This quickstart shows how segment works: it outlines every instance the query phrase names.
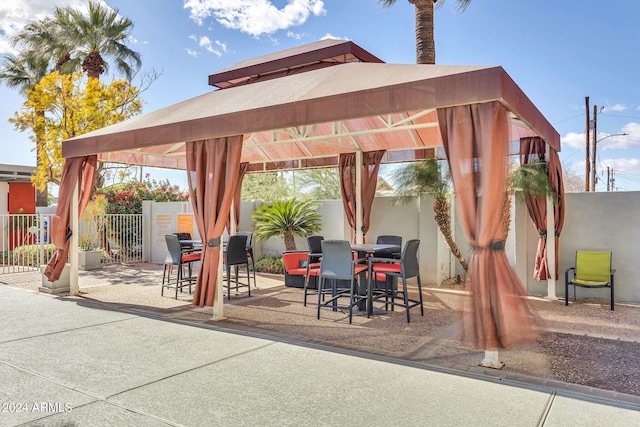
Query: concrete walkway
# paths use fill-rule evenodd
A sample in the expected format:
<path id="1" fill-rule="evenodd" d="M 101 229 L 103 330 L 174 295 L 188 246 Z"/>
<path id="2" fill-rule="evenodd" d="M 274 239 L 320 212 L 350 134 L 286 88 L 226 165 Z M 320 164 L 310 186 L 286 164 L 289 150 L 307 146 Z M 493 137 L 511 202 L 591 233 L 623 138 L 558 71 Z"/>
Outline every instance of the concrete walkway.
<path id="1" fill-rule="evenodd" d="M 249 333 L 234 332 L 210 325 L 189 325 L 131 311 L 113 311 L 105 304 L 74 298 L 57 297 L 0 285 L 0 426 L 148 426 L 336 425 L 361 426 L 419 425 L 476 426 L 617 426 L 640 425 L 640 411 L 633 405 L 510 381 L 494 381 L 443 369 L 429 369 L 422 365 L 309 344 L 294 343 Z"/>

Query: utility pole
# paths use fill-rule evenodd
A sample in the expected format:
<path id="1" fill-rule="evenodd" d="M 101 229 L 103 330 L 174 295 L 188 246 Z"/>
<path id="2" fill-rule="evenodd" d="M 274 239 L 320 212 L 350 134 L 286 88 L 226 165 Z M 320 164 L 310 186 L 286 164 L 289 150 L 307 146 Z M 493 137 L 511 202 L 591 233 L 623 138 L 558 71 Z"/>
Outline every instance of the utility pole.
<path id="1" fill-rule="evenodd" d="M 615 181 L 614 174 L 614 170 L 615 169 L 611 168 L 611 172 L 610 185 L 611 191 L 615 191 L 614 183 Z"/>
<path id="2" fill-rule="evenodd" d="M 585 99 L 586 123 L 586 132 L 585 130 L 586 138 L 586 160 L 585 169 L 586 167 L 585 174 L 585 190 L 586 192 L 590 191 L 590 163 L 591 159 L 590 152 L 590 120 L 589 97 L 586 95 Z"/>
<path id="3" fill-rule="evenodd" d="M 593 141 L 591 157 L 592 157 L 591 170 L 591 181 L 590 183 L 591 191 L 594 192 L 596 191 L 595 186 L 596 188 L 596 157 L 597 135 L 597 107 L 595 104 L 593 107 Z"/>
<path id="4" fill-rule="evenodd" d="M 607 166 L 607 192 L 611 191 L 610 188 L 610 183 L 611 177 L 610 168 L 611 167 Z"/>

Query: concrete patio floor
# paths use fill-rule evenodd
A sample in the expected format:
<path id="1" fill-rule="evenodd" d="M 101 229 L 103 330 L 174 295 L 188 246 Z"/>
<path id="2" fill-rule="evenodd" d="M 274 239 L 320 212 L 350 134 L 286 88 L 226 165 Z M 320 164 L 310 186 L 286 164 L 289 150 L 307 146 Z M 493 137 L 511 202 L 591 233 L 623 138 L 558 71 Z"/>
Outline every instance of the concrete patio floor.
<path id="1" fill-rule="evenodd" d="M 150 352 L 125 363 L 155 373 L 154 342 L 174 342 L 166 351 L 188 353 L 187 362 L 180 364 L 180 355 L 170 354 L 180 369 L 159 382 L 169 388 L 172 376 L 188 375 L 194 355 L 211 353 L 211 349 L 193 348 L 171 334 L 150 339 L 143 330 L 156 331 L 156 325 L 170 324 L 193 328 L 194 334 L 212 330 L 233 341 L 242 337 L 267 341 L 301 349 L 330 350 L 330 358 L 355 357 L 373 373 L 377 368 L 368 364 L 387 363 L 406 368 L 392 368 L 393 374 L 374 375 L 379 384 L 394 383 L 393 388 L 412 387 L 416 374 L 429 400 L 442 389 L 417 371 L 437 372 L 452 377 L 441 383 L 464 388 L 466 379 L 484 380 L 489 388 L 502 384 L 542 393 L 539 407 L 532 396 L 527 396 L 537 420 L 530 425 L 576 425 L 576 421 L 566 417 L 566 406 L 586 417 L 581 425 L 607 422 L 615 425 L 616 416 L 606 418 L 590 413 L 606 414 L 627 408 L 637 415 L 640 408 L 639 377 L 640 306 L 632 304 L 617 304 L 615 313 L 608 310 L 606 301 L 580 301 L 565 308 L 561 302 L 537 298 L 532 300 L 545 324 L 538 341 L 525 348 L 501 351 L 500 358 L 506 365 L 500 370 L 479 367 L 483 352 L 470 347 L 461 334 L 468 296 L 464 292 L 438 289 L 425 289 L 425 317 L 415 310 L 409 325 L 402 310 L 372 317 L 354 317 L 354 325 L 349 325 L 345 314 L 324 310 L 320 321 L 315 318 L 315 304 L 302 305 L 302 290 L 284 287 L 280 276 L 259 275 L 257 289 L 252 289 L 252 297 L 234 296 L 230 302 L 225 301 L 225 321 L 211 321 L 211 309 L 192 306 L 190 294 L 179 294 L 178 300 L 160 294 L 162 266 L 150 264 L 106 266 L 98 271 L 81 272 L 80 285 L 81 295 L 77 297 L 47 295 L 35 292 L 39 283 L 38 275 L 28 273 L 0 275 L 3 311 L 4 335 L 0 341 L 0 365 L 7 375 L 16 375 L 15 368 L 54 378 L 86 376 L 81 382 L 99 396 L 98 401 L 86 405 L 113 405 L 122 390 L 135 390 L 138 386 L 119 376 L 128 374 L 118 368 L 117 355 L 109 356 L 107 366 L 85 365 L 84 358 L 98 359 L 113 352 Z M 92 333 L 84 337 L 81 325 L 97 311 L 141 324 L 120 331 L 106 326 L 98 341 Z M 311 354 L 307 368 L 298 366 L 286 356 L 292 349 L 246 363 L 262 366 L 261 371 L 272 362 L 284 369 L 315 369 L 317 360 Z M 56 335 L 77 330 L 79 334 L 66 346 L 83 345 L 79 352 L 53 345 Z M 43 357 L 29 349 L 39 339 L 48 339 L 52 347 Z M 520 392 L 511 391 L 504 394 L 491 390 L 493 402 L 516 397 Z M 475 412 L 462 405 L 465 420 L 470 423 Z M 51 309 L 33 311 L 34 298 Z M 140 387 L 137 405 L 154 396 L 143 393 Z M 407 385 L 395 384 L 394 376 L 405 379 Z M 106 344 L 113 340 L 120 340 L 115 350 Z M 556 419 L 550 415 L 561 410 L 564 415 Z M 15 396 L 5 388 L 3 398 Z M 232 378 L 243 383 L 237 375 L 244 375 L 239 370 Z M 486 386 L 480 386 L 478 393 L 488 393 Z M 264 384 L 255 384 L 256 390 L 264 391 Z M 406 378 L 408 368 L 418 370 Z M 260 378 L 252 368 L 249 376 Z M 495 425 L 510 425 L 504 419 Z M 327 419 L 325 424 L 342 425 Z M 246 350 L 235 348 L 236 356 Z M 205 425 L 196 421 L 184 425 Z M 323 383 L 329 390 L 337 386 Z M 271 414 L 265 406 L 263 415 Z M 7 425 L 20 425 L 14 420 Z M 188 336 L 193 332 L 179 332 Z"/>

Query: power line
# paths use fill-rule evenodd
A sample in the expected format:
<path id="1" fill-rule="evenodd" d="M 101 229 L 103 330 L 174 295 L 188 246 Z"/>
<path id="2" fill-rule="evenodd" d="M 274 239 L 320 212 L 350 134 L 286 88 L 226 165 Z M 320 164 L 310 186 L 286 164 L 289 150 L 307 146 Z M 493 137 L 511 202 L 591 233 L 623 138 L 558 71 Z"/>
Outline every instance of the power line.
<path id="1" fill-rule="evenodd" d="M 613 114 L 604 113 L 600 113 L 600 114 L 612 117 L 625 118 L 636 119 L 640 120 L 640 117 L 636 116 L 629 116 Z"/>

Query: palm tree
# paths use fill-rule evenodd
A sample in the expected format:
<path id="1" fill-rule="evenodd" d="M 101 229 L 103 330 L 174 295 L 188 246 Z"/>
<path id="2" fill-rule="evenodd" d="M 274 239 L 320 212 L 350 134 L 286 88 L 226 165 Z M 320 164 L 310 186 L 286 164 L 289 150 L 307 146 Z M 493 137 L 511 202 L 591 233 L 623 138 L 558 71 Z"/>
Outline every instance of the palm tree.
<path id="1" fill-rule="evenodd" d="M 8 87 L 18 89 L 21 95 L 28 96 L 29 92 L 39 83 L 41 79 L 47 75 L 50 71 L 48 58 L 43 57 L 36 51 L 27 50 L 20 52 L 17 56 L 13 55 L 8 55 L 3 58 L 2 68 L 0 68 L 0 81 L 4 82 Z"/>
<path id="2" fill-rule="evenodd" d="M 287 201 L 275 201 L 263 204 L 251 214 L 255 224 L 254 237 L 258 239 L 266 239 L 274 237 L 283 236 L 286 250 L 296 250 L 294 235 L 303 236 L 303 237 L 321 230 L 321 216 L 317 211 L 320 204 L 314 203 L 309 200 L 298 202 L 295 198 Z"/>
<path id="3" fill-rule="evenodd" d="M 337 168 L 318 168 L 296 171 L 294 171 L 294 183 L 297 193 L 302 193 L 306 196 L 315 200 L 330 200 L 341 199 L 340 180 Z"/>
<path id="4" fill-rule="evenodd" d="M 107 59 L 111 59 L 116 65 L 119 71 L 130 81 L 141 65 L 140 55 L 126 46 L 127 39 L 130 37 L 133 24 L 131 20 L 119 16 L 118 11 L 90 0 L 87 17 L 81 11 L 70 6 L 63 8 L 54 8 L 53 15 L 28 24 L 22 31 L 12 38 L 13 46 L 22 46 L 28 50 L 39 52 L 44 57 L 54 62 L 56 71 L 68 73 L 81 69 L 91 78 L 98 78 L 107 70 L 108 64 Z"/>
<path id="5" fill-rule="evenodd" d="M 97 2 L 89 1 L 88 17 L 80 11 L 69 6 L 65 8 L 56 8 L 55 13 L 56 21 L 67 38 L 66 42 L 59 44 L 69 48 L 71 58 L 70 61 L 76 68 L 79 64 L 89 78 L 98 78 L 107 70 L 108 66 L 106 59 L 111 59 L 122 73 L 130 80 L 142 65 L 139 53 L 130 49 L 125 44 L 130 36 L 134 24 L 131 20 L 120 16 L 118 11 L 102 5 Z"/>
<path id="6" fill-rule="evenodd" d="M 451 221 L 450 217 L 451 207 L 449 196 L 449 181 L 441 169 L 440 164 L 434 157 L 415 163 L 411 163 L 395 171 L 392 179 L 396 192 L 394 198 L 395 202 L 405 202 L 416 195 L 431 195 L 434 199 L 433 208 L 437 225 L 452 253 L 456 256 L 464 270 L 468 271 L 468 265 L 452 236 Z"/>
<path id="7" fill-rule="evenodd" d="M 45 57 L 34 51 L 27 50 L 22 52 L 17 56 L 12 55 L 8 55 L 3 58 L 3 63 L 0 69 L 0 81 L 5 83 L 8 87 L 17 89 L 23 95 L 27 97 L 29 93 L 49 72 L 49 60 Z M 43 153 L 42 146 L 42 130 L 39 128 L 34 129 L 35 137 L 37 162 Z M 37 190 L 36 205 L 40 207 L 44 206 L 48 206 L 48 193 L 46 187 L 43 191 Z M 36 116 L 44 121 L 45 111 L 34 111 Z"/>
<path id="8" fill-rule="evenodd" d="M 416 32 L 416 62 L 419 64 L 435 64 L 434 18 L 434 4 L 439 6 L 447 0 L 407 0 L 415 6 Z M 470 4 L 471 0 L 457 0 L 456 9 L 462 11 Z M 389 7 L 395 4 L 397 0 L 378 0 L 378 3 L 385 7 Z"/>
<path id="9" fill-rule="evenodd" d="M 48 16 L 28 24 L 18 33 L 12 37 L 11 42 L 14 47 L 22 47 L 24 51 L 31 51 L 38 54 L 44 59 L 51 63 L 55 62 L 54 70 L 64 73 L 69 73 L 74 71 L 70 63 L 70 48 L 67 43 L 67 39 L 65 35 L 62 31 L 62 26 L 58 23 L 69 19 L 67 17 L 61 16 L 62 10 L 56 10 L 53 17 Z"/>

